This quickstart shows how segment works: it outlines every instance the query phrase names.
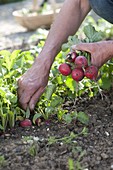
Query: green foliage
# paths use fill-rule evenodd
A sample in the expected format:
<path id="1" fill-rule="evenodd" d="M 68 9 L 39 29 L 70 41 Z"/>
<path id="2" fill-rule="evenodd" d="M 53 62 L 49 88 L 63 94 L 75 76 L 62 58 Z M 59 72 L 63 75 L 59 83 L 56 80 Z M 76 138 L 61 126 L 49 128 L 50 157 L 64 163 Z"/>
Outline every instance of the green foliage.
<path id="1" fill-rule="evenodd" d="M 37 155 L 37 144 L 33 143 L 29 148 L 29 154 L 34 157 L 35 156 Z"/>
<path id="2" fill-rule="evenodd" d="M 58 121 L 65 121 L 66 123 L 70 123 L 74 120 L 80 121 L 82 123 L 87 125 L 89 121 L 88 115 L 83 112 L 69 111 L 62 107 L 64 106 L 65 100 L 75 101 L 77 97 L 79 97 L 86 93 L 88 97 L 92 97 L 102 90 L 109 90 L 113 83 L 113 59 L 107 62 L 100 70 L 100 77 L 97 82 L 92 81 L 84 78 L 79 84 L 73 80 L 72 80 L 71 76 L 64 76 L 59 73 L 58 68 L 61 63 L 65 61 L 66 54 L 71 50 L 72 45 L 76 44 L 80 42 L 95 42 L 105 38 L 105 33 L 103 37 L 102 31 L 96 31 L 95 27 L 90 24 L 86 24 L 82 31 L 83 37 L 84 38 L 80 38 L 80 35 L 69 36 L 67 43 L 63 44 L 61 52 L 59 53 L 54 62 L 50 71 L 49 81 L 45 93 L 41 96 L 40 100 L 37 104 L 35 110 L 35 114 L 33 118 L 33 123 L 35 124 L 36 119 L 42 117 L 47 120 L 56 114 Z M 6 50 L 0 51 L 0 127 L 1 131 L 5 131 L 7 127 L 14 127 L 16 120 L 21 120 L 25 117 L 29 119 L 30 113 L 29 109 L 25 112 L 18 107 L 17 91 L 18 85 L 17 87 L 17 82 L 21 75 L 23 75 L 31 66 L 34 61 L 34 55 L 38 53 L 44 44 L 44 42 L 41 42 L 40 45 L 33 50 L 33 55 L 28 51 L 23 52 L 20 50 L 16 50 L 12 52 L 12 53 Z M 88 58 L 91 56 L 87 53 L 83 54 Z"/>
<path id="3" fill-rule="evenodd" d="M 80 133 L 76 134 L 72 132 L 68 135 L 60 138 L 59 137 L 51 136 L 48 138 L 48 144 L 51 145 L 55 143 L 63 142 L 61 143 L 65 144 L 72 144 L 72 143 L 77 144 L 77 142 L 75 143 L 75 141 L 78 136 L 85 135 L 86 137 L 87 133 L 87 129 L 85 126 Z"/>
<path id="4" fill-rule="evenodd" d="M 86 125 L 88 125 L 89 121 L 89 118 L 84 112 L 80 111 L 79 113 L 78 111 L 77 118 L 81 123 L 82 123 Z"/>
<path id="5" fill-rule="evenodd" d="M 20 76 L 30 67 L 34 60 L 34 57 L 29 53 L 31 52 L 21 52 L 20 50 L 16 50 L 11 53 L 11 52 L 4 50 L 2 51 L 0 51 L 0 129 L 4 131 L 7 127 L 8 125 L 10 128 L 14 127 L 16 118 L 16 114 L 18 114 L 17 109 L 19 112 L 20 112 L 20 108 L 19 110 L 18 109 L 17 96 L 17 81 Z"/>
<path id="6" fill-rule="evenodd" d="M 99 71 L 100 75 L 99 75 L 100 77 L 98 81 L 98 83 L 87 79 L 85 77 L 79 84 L 79 89 L 78 87 L 79 95 L 80 95 L 86 92 L 88 93 L 89 97 L 93 97 L 98 92 L 99 88 L 108 90 L 112 87 L 113 81 L 113 75 L 112 77 L 113 71 L 113 59 L 111 59 L 105 64 L 101 67 Z M 77 44 L 81 42 L 87 43 L 93 42 L 97 42 L 104 39 L 105 38 L 105 34 L 101 31 L 97 31 L 94 26 L 91 25 L 91 23 L 86 25 L 85 25 L 82 30 L 83 38 L 79 38 L 79 35 L 69 36 L 68 41 L 67 43 L 63 44 L 62 49 L 63 54 L 61 55 L 66 57 L 66 55 L 71 49 L 72 45 Z M 74 88 L 77 88 L 77 86 L 75 82 L 73 84 L 73 80 L 69 76 L 65 78 L 65 83 L 68 88 L 72 91 L 76 89 Z M 80 55 L 84 55 L 88 60 L 90 63 L 90 54 L 86 52 L 81 52 L 81 51 L 77 53 Z"/>
<path id="7" fill-rule="evenodd" d="M 84 125 L 88 125 L 89 121 L 89 118 L 87 114 L 81 111 L 80 112 L 74 111 L 76 112 L 73 111 L 67 114 L 65 114 L 64 113 L 63 118 L 67 124 L 72 122 L 74 119 L 76 121 L 77 120 L 84 124 Z"/>
<path id="8" fill-rule="evenodd" d="M 74 166 L 75 168 L 74 163 L 73 159 L 69 158 L 68 161 L 69 170 L 75 170 Z"/>
<path id="9" fill-rule="evenodd" d="M 1 167 L 5 166 L 7 162 L 6 161 L 4 156 L 2 155 L 0 155 L 0 167 Z"/>

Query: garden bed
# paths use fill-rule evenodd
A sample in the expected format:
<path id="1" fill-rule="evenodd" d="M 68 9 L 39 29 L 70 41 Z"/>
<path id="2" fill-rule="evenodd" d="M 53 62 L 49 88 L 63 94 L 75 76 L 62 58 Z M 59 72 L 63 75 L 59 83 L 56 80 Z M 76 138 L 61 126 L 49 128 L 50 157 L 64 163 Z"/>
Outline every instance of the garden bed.
<path id="1" fill-rule="evenodd" d="M 1 130 L 0 139 L 0 170 L 67 170 L 113 170 L 113 124 L 112 120 L 113 112 L 113 90 L 103 90 L 103 101 L 101 96 L 99 92 L 95 97 L 93 96 L 98 90 L 99 89 L 89 82 L 91 88 L 86 87 L 81 89 L 80 94 L 86 90 L 87 94 L 85 93 L 75 101 L 73 95 L 70 91 L 74 88 L 75 93 L 75 86 L 72 87 L 72 81 L 69 79 L 66 84 L 60 80 L 63 80 L 60 74 L 59 79 L 59 85 L 57 80 L 50 76 L 50 80 L 53 80 L 53 84 L 58 84 L 56 94 L 59 99 L 63 98 L 63 107 L 59 106 L 55 108 L 58 112 L 61 108 L 62 114 L 64 109 L 68 110 L 68 116 L 74 111 L 86 113 L 90 119 L 88 124 L 86 125 L 83 124 L 75 118 L 68 124 L 69 118 L 66 123 L 66 121 L 59 121 L 57 115 L 52 113 L 52 115 L 48 121 L 45 121 L 44 117 L 40 117 L 41 122 L 39 122 L 38 126 L 34 125 L 30 127 L 25 128 L 19 127 L 19 121 L 16 121 L 15 127 L 11 129 L 7 129 L 5 133 Z M 16 111 L 17 116 L 26 116 L 21 114 L 16 102 L 16 78 L 18 78 L 19 74 L 24 73 L 30 66 L 32 62 L 32 58 L 38 54 L 45 40 L 45 39 L 38 40 L 29 44 L 25 41 L 20 45 L 14 46 L 13 49 L 10 47 L 7 49 L 12 51 L 11 52 L 15 49 L 21 49 L 22 52 L 16 51 L 11 55 L 6 50 L 6 56 L 8 55 L 10 59 L 14 59 L 14 65 L 5 73 L 6 79 L 1 76 L 1 87 L 5 88 L 7 89 L 12 98 L 8 98 L 3 89 L 3 96 L 0 96 L 2 101 L 7 101 L 7 103 L 11 102 L 10 112 L 9 112 L 3 108 L 4 115 L 7 113 L 13 113 Z M 103 86 L 111 86 L 112 82 L 109 77 L 112 73 L 112 64 L 106 67 L 103 71 L 105 74 Z M 39 101 L 39 105 L 43 110 L 48 108 L 46 104 L 52 101 L 54 105 L 54 98 L 48 101 L 47 98 L 43 98 Z M 60 53 L 57 59 L 57 65 L 54 66 L 51 73 L 56 74 L 56 70 L 55 69 L 59 62 L 63 62 L 63 58 Z M 9 82 L 8 76 L 12 70 L 15 70 L 10 77 L 12 81 L 11 85 L 15 88 L 10 88 L 9 83 L 5 83 L 7 84 L 2 83 L 3 80 Z M 10 65 L 6 57 L 6 66 L 8 69 Z M 106 70 L 104 70 L 110 66 L 110 69 L 106 77 Z M 22 59 L 20 64 L 19 59 L 24 58 L 25 55 L 25 63 Z M 109 32 L 110 36 L 111 39 L 112 32 Z M 89 94 L 93 97 L 89 99 Z M 103 25 L 105 26 L 105 21 Z"/>
<path id="2" fill-rule="evenodd" d="M 0 154 L 5 157 L 2 160 L 0 155 L 0 157 L 1 170 L 28 170 L 26 169 L 33 170 L 77 170 L 81 170 L 85 169 L 90 170 L 108 170 L 113 169 L 113 144 L 112 146 L 113 138 L 113 123 L 112 119 L 113 113 L 113 105 L 112 101 L 113 97 L 113 92 L 111 91 L 108 93 L 104 93 L 104 100 L 101 99 L 100 94 L 93 98 L 91 100 L 84 96 L 83 98 L 78 100 L 76 105 L 72 102 L 66 102 L 64 107 L 74 111 L 75 107 L 78 111 L 84 111 L 88 114 L 90 118 L 90 123 L 86 128 L 88 129 L 88 133 L 86 129 L 85 130 L 83 125 L 78 122 L 73 122 L 67 125 L 64 123 L 58 123 L 54 117 L 51 121 L 49 125 L 48 125 L 42 121 L 41 125 L 38 127 L 34 126 L 30 128 L 22 128 L 17 125 L 12 131 L 8 132 L 0 137 Z M 73 132 L 77 137 L 73 136 L 69 137 Z M 71 169 L 72 165 L 71 165 L 73 161 L 74 165 L 74 169 Z M 84 132 L 80 135 L 80 132 L 84 129 Z M 51 140 L 55 138 L 57 140 Z M 70 164 L 70 169 L 68 168 Z"/>

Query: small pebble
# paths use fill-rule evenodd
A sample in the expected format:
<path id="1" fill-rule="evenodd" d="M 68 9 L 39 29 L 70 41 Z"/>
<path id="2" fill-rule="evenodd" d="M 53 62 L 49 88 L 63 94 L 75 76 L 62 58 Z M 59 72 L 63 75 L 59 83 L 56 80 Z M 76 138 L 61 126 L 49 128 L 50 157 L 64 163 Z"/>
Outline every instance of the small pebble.
<path id="1" fill-rule="evenodd" d="M 111 166 L 111 169 L 113 169 L 113 163 Z"/>
<path id="2" fill-rule="evenodd" d="M 106 153 L 102 153 L 101 156 L 103 159 L 107 159 L 109 157 Z"/>

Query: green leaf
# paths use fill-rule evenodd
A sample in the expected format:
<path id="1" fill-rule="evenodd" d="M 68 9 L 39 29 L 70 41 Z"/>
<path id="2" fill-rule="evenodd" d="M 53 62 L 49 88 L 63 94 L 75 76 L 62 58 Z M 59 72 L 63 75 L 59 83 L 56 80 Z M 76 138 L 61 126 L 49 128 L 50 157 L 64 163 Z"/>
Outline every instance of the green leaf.
<path id="1" fill-rule="evenodd" d="M 45 96 L 49 101 L 51 99 L 52 95 L 54 92 L 56 88 L 56 85 L 55 84 L 51 84 L 50 86 L 49 84 L 46 90 Z"/>
<path id="2" fill-rule="evenodd" d="M 49 106 L 45 108 L 45 113 L 50 114 L 52 114 L 54 112 L 54 108 L 50 106 Z"/>
<path id="3" fill-rule="evenodd" d="M 1 120 L 3 128 L 4 133 L 5 131 L 7 126 L 8 120 L 8 115 L 6 113 L 1 115 Z"/>
<path id="4" fill-rule="evenodd" d="M 63 84 L 62 77 L 60 74 L 57 78 L 58 85 L 59 84 Z"/>
<path id="5" fill-rule="evenodd" d="M 50 104 L 51 107 L 56 107 L 62 104 L 64 100 L 60 97 L 59 96 L 55 96 L 52 100 Z"/>
<path id="6" fill-rule="evenodd" d="M 78 35 L 74 34 L 76 35 L 72 36 L 72 42 L 71 40 L 72 44 L 73 45 L 77 45 L 75 44 L 81 43 L 81 41 L 78 37 Z"/>
<path id="7" fill-rule="evenodd" d="M 75 170 L 74 163 L 73 159 L 69 158 L 68 162 L 69 170 Z"/>
<path id="8" fill-rule="evenodd" d="M 25 113 L 26 118 L 29 118 L 30 114 L 30 110 L 28 106 L 27 109 Z"/>
<path id="9" fill-rule="evenodd" d="M 8 113 L 8 121 L 10 128 L 14 127 L 15 123 L 15 116 L 14 112 L 10 111 Z"/>
<path id="10" fill-rule="evenodd" d="M 35 124 L 36 119 L 40 118 L 42 115 L 43 114 L 37 113 L 33 116 L 33 123 Z"/>
<path id="11" fill-rule="evenodd" d="M 77 119 L 82 123 L 86 125 L 88 125 L 89 121 L 89 119 L 88 114 L 87 116 L 84 112 L 80 111 L 79 113 L 78 111 Z"/>
<path id="12" fill-rule="evenodd" d="M 86 36 L 87 37 L 90 39 L 92 39 L 93 36 L 96 30 L 95 29 L 90 23 L 89 25 L 85 26 L 84 29 L 84 33 Z"/>
<path id="13" fill-rule="evenodd" d="M 101 40 L 102 40 L 102 36 L 101 32 L 95 32 L 93 36 L 92 37 L 92 42 L 97 42 Z"/>
<path id="14" fill-rule="evenodd" d="M 73 80 L 72 77 L 68 77 L 65 82 L 66 86 L 73 92 L 74 92 L 77 86 L 76 81 Z"/>
<path id="15" fill-rule="evenodd" d="M 14 67 L 13 66 L 16 61 L 17 57 L 21 50 L 16 50 L 14 51 L 13 51 L 10 57 L 11 62 L 10 63 L 10 69 Z"/>
<path id="16" fill-rule="evenodd" d="M 5 129 L 3 127 L 0 123 L 0 129 L 3 130 Z"/>
<path id="17" fill-rule="evenodd" d="M 102 86 L 101 87 L 106 90 L 109 90 L 112 84 L 111 79 L 108 77 L 102 77 Z"/>
<path id="18" fill-rule="evenodd" d="M 64 113 L 63 118 L 66 122 L 67 124 L 71 123 L 73 118 L 72 118 L 70 114 L 65 114 Z"/>
<path id="19" fill-rule="evenodd" d="M 0 50 L 0 55 L 3 56 L 3 59 L 6 55 L 8 57 L 12 54 L 7 50 L 2 50 L 1 52 Z"/>
<path id="20" fill-rule="evenodd" d="M 66 43 L 62 45 L 62 51 L 65 52 L 69 49 L 69 45 Z"/>

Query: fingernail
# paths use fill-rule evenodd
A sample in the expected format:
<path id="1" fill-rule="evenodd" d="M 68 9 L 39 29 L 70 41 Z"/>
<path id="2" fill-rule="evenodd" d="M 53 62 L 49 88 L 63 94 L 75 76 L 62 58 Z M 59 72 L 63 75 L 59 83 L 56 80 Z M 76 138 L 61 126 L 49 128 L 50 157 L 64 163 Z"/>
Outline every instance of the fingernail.
<path id="1" fill-rule="evenodd" d="M 30 110 L 34 110 L 35 105 L 33 103 L 30 108 L 32 109 Z"/>

